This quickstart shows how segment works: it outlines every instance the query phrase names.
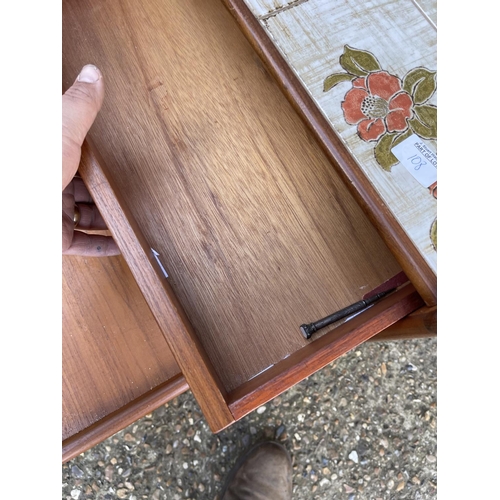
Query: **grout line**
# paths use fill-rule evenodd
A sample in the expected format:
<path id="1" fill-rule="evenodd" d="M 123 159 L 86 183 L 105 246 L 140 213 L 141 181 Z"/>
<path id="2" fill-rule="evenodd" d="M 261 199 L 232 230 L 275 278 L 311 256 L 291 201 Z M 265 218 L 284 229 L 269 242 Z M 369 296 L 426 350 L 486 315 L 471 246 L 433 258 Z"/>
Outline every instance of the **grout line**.
<path id="1" fill-rule="evenodd" d="M 416 0 L 412 0 L 412 2 L 423 15 L 426 19 L 437 32 L 437 26 L 427 13 L 426 13 L 422 7 Z"/>
<path id="2" fill-rule="evenodd" d="M 282 7 L 278 8 L 258 17 L 258 20 L 264 22 L 268 20 L 268 19 L 277 15 L 282 12 L 289 10 L 295 7 L 308 1 L 309 0 L 295 0 L 290 3 Z"/>

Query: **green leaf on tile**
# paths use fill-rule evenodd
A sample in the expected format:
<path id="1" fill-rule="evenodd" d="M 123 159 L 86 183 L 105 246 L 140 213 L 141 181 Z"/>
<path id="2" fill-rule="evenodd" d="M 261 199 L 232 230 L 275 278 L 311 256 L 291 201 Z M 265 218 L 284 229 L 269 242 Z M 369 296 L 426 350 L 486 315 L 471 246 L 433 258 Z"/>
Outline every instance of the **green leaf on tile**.
<path id="1" fill-rule="evenodd" d="M 339 83 L 346 81 L 352 81 L 354 77 L 353 75 L 346 73 L 336 73 L 338 74 L 333 74 L 327 77 L 324 82 L 324 92 L 326 92 L 330 90 Z"/>
<path id="2" fill-rule="evenodd" d="M 430 231 L 430 238 L 433 246 L 435 251 L 437 251 L 437 219 L 435 219 L 431 226 Z"/>
<path id="3" fill-rule="evenodd" d="M 436 71 L 431 71 L 423 67 L 418 67 L 408 72 L 403 80 L 403 89 L 411 95 L 415 104 L 422 104 L 428 100 L 434 93 L 436 89 Z"/>
<path id="4" fill-rule="evenodd" d="M 430 105 L 420 105 L 413 108 L 415 115 L 413 119 L 409 120 L 409 125 L 414 132 L 421 137 L 427 139 L 437 139 L 437 107 Z"/>
<path id="5" fill-rule="evenodd" d="M 377 143 L 374 150 L 376 160 L 383 169 L 389 172 L 395 164 L 396 164 L 400 161 L 391 153 L 391 149 L 411 135 L 412 131 L 409 129 L 405 132 L 401 133 L 385 134 Z"/>
<path id="6" fill-rule="evenodd" d="M 341 65 L 348 73 L 358 76 L 365 76 L 371 72 L 375 71 L 379 71 L 381 67 L 378 61 L 370 52 L 351 48 L 345 44 L 343 53 L 340 57 L 339 61 Z"/>

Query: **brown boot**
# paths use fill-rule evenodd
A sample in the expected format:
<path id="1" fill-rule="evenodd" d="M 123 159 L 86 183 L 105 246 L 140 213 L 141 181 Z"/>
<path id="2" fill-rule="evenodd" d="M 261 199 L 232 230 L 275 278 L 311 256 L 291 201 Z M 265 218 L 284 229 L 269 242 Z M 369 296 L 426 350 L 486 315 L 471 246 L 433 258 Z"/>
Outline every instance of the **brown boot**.
<path id="1" fill-rule="evenodd" d="M 274 442 L 264 442 L 253 447 L 236 463 L 229 475 L 222 493 L 221 500 L 292 500 L 292 466 L 290 456 L 283 446 Z"/>

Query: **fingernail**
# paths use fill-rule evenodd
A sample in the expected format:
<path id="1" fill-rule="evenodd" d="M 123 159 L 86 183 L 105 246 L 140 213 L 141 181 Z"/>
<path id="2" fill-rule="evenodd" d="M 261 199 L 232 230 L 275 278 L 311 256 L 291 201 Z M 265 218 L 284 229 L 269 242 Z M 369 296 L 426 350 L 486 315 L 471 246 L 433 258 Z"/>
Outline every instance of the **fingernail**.
<path id="1" fill-rule="evenodd" d="M 89 64 L 83 67 L 80 73 L 77 78 L 78 82 L 93 83 L 97 82 L 101 78 L 101 74 L 97 67 Z"/>

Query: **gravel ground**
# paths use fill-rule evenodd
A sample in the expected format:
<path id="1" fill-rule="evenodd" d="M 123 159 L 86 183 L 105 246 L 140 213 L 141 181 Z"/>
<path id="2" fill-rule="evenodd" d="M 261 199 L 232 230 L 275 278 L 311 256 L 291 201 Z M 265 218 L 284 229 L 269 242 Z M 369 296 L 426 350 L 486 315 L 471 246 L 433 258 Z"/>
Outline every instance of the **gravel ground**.
<path id="1" fill-rule="evenodd" d="M 105 441 L 62 466 L 62 500 L 106 500 L 119 499 L 142 500 L 216 499 L 227 474 L 240 455 L 256 442 L 274 439 L 284 444 L 292 456 L 293 468 L 294 500 L 325 499 L 340 500 L 437 499 L 437 423 L 437 392 L 436 339 L 366 343 L 342 357 L 217 435 L 211 433 L 192 394 L 188 391 Z"/>

